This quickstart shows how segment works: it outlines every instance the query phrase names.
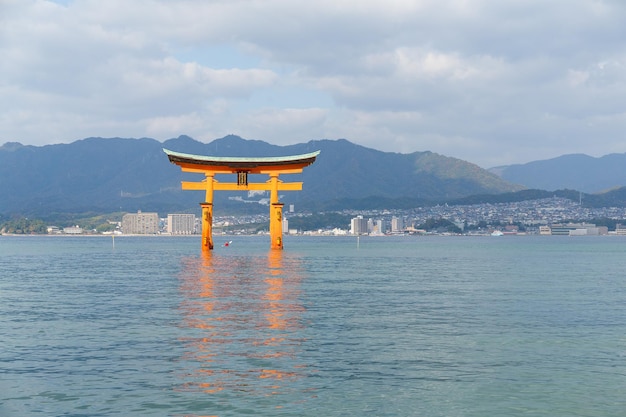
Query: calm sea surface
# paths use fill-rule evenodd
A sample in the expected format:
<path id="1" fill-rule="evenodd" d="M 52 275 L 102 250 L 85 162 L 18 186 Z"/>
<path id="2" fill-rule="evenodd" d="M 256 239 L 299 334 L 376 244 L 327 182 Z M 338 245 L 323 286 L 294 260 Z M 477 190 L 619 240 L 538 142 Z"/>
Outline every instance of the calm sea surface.
<path id="1" fill-rule="evenodd" d="M 626 238 L 619 237 L 378 237 L 360 238 L 286 237 L 284 252 L 269 251 L 269 237 L 235 237 L 227 248 L 219 236 L 211 256 L 201 256 L 199 237 L 24 237 L 0 236 L 0 416 L 447 416 L 626 416 Z"/>

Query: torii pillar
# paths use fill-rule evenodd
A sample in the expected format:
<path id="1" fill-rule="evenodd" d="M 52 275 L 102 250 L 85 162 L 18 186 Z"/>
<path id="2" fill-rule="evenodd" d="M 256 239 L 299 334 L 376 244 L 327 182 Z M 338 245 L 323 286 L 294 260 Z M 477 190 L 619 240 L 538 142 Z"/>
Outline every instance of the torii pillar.
<path id="1" fill-rule="evenodd" d="M 213 250 L 212 230 L 213 208 L 213 191 L 218 190 L 245 191 L 270 191 L 270 202 L 269 225 L 271 242 L 270 249 L 283 249 L 282 223 L 283 215 L 283 204 L 279 200 L 279 191 L 298 191 L 302 189 L 302 182 L 285 183 L 279 180 L 279 175 L 301 173 L 303 168 L 313 163 L 320 151 L 296 156 L 247 158 L 235 157 L 217 157 L 185 154 L 163 149 L 171 162 L 181 167 L 183 172 L 201 173 L 205 175 L 205 180 L 198 182 L 182 182 L 182 190 L 205 190 L 205 201 L 200 203 L 202 210 L 202 250 Z M 237 174 L 237 183 L 222 183 L 214 179 L 216 174 Z M 248 174 L 265 174 L 269 176 L 269 180 L 265 183 L 248 183 Z"/>

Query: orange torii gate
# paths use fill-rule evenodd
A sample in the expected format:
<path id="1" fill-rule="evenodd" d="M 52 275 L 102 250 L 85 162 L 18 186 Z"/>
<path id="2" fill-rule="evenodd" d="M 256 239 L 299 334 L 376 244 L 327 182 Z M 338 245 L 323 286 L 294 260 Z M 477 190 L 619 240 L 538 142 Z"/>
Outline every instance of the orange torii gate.
<path id="1" fill-rule="evenodd" d="M 297 191 L 302 190 L 302 182 L 285 183 L 278 179 L 280 174 L 292 174 L 301 173 L 303 168 L 315 162 L 320 151 L 300 155 L 280 157 L 260 157 L 256 158 L 240 157 L 220 157 L 186 154 L 163 149 L 171 162 L 181 167 L 183 172 L 200 173 L 205 175 L 205 180 L 198 182 L 182 181 L 182 190 L 204 190 L 206 194 L 205 202 L 201 203 L 202 211 L 202 250 L 213 250 L 212 229 L 213 207 L 213 191 L 217 190 L 242 191 L 270 191 L 270 219 L 269 223 L 271 242 L 271 249 L 283 249 L 282 226 L 282 209 L 284 204 L 279 202 L 278 191 Z M 216 174 L 237 174 L 237 182 L 231 183 L 219 182 L 214 178 Z M 248 183 L 248 174 L 267 174 L 270 179 L 264 183 Z"/>

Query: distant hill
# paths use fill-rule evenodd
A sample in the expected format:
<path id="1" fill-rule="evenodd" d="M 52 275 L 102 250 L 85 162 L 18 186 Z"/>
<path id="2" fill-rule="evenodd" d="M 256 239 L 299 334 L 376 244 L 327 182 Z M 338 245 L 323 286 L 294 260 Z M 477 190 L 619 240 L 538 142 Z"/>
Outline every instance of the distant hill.
<path id="1" fill-rule="evenodd" d="M 475 195 L 448 201 L 447 204 L 452 205 L 494 204 L 536 200 L 554 197 L 564 198 L 576 202 L 580 202 L 585 207 L 597 208 L 608 207 L 622 207 L 626 206 L 626 187 L 621 187 L 602 193 L 589 194 L 574 190 L 570 190 L 566 189 L 551 191 L 531 189 L 508 193 L 504 193 L 495 195 L 491 194 Z"/>
<path id="2" fill-rule="evenodd" d="M 591 193 L 603 192 L 612 189 L 626 186 L 626 153 L 622 154 L 612 154 L 597 158 L 581 154 L 570 154 L 547 160 L 536 161 L 523 164 L 504 166 L 492 168 L 488 171 L 496 174 L 506 181 L 522 185 L 528 188 L 547 190 L 571 189 Z"/>
<path id="3" fill-rule="evenodd" d="M 162 214 L 185 211 L 197 212 L 199 203 L 204 197 L 202 192 L 181 191 L 180 180 L 202 180 L 199 175 L 183 174 L 178 167 L 169 162 L 162 148 L 188 153 L 219 156 L 285 156 L 320 150 L 321 154 L 313 165 L 305 169 L 303 174 L 284 176 L 285 181 L 304 181 L 304 190 L 299 192 L 285 192 L 280 201 L 297 204 L 300 209 L 325 207 L 346 208 L 358 202 L 370 205 L 382 202 L 388 204 L 417 205 L 419 201 L 441 201 L 478 194 L 494 194 L 519 190 L 520 186 L 513 185 L 471 163 L 429 152 L 405 154 L 383 152 L 357 145 L 345 140 L 316 140 L 291 146 L 278 146 L 257 140 L 247 140 L 232 135 L 204 144 L 184 135 L 161 143 L 153 139 L 89 138 L 66 144 L 49 145 L 38 147 L 9 142 L 0 147 L 0 214 L 52 215 L 62 213 L 157 211 Z M 259 200 L 259 196 L 248 196 L 244 193 L 215 192 L 216 214 L 222 209 L 244 211 L 267 210 L 258 204 L 232 200 L 233 195 L 248 202 Z M 267 181 L 266 176 L 250 177 L 250 181 Z"/>

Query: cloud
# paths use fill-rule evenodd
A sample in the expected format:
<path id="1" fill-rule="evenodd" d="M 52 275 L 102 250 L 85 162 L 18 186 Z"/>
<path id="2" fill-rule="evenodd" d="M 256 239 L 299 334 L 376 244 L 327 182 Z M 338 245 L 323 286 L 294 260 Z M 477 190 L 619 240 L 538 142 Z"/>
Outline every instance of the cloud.
<path id="1" fill-rule="evenodd" d="M 324 125 L 327 114 L 327 110 L 323 109 L 309 108 L 305 109 L 289 108 L 275 109 L 277 108 L 264 108 L 252 112 L 244 116 L 241 120 L 241 128 L 244 137 L 253 138 L 273 137 L 280 138 L 285 138 L 286 140 L 279 139 L 274 142 L 277 144 L 289 144 L 306 141 L 311 139 L 311 133 L 317 133 L 316 138 L 324 132 L 318 128 Z"/>
<path id="2" fill-rule="evenodd" d="M 67 142 L 89 136 L 153 137 L 162 140 L 184 133 L 205 141 L 231 133 L 283 145 L 318 138 L 341 138 L 386 151 L 408 152 L 429 150 L 488 166 L 520 162 L 578 152 L 594 155 L 626 151 L 622 137 L 625 125 L 623 98 L 626 93 L 625 3 L 603 0 L 513 0 L 505 2 L 482 0 L 295 1 L 291 0 L 181 0 L 96 1 L 0 0 L 0 140 L 37 144 Z"/>

